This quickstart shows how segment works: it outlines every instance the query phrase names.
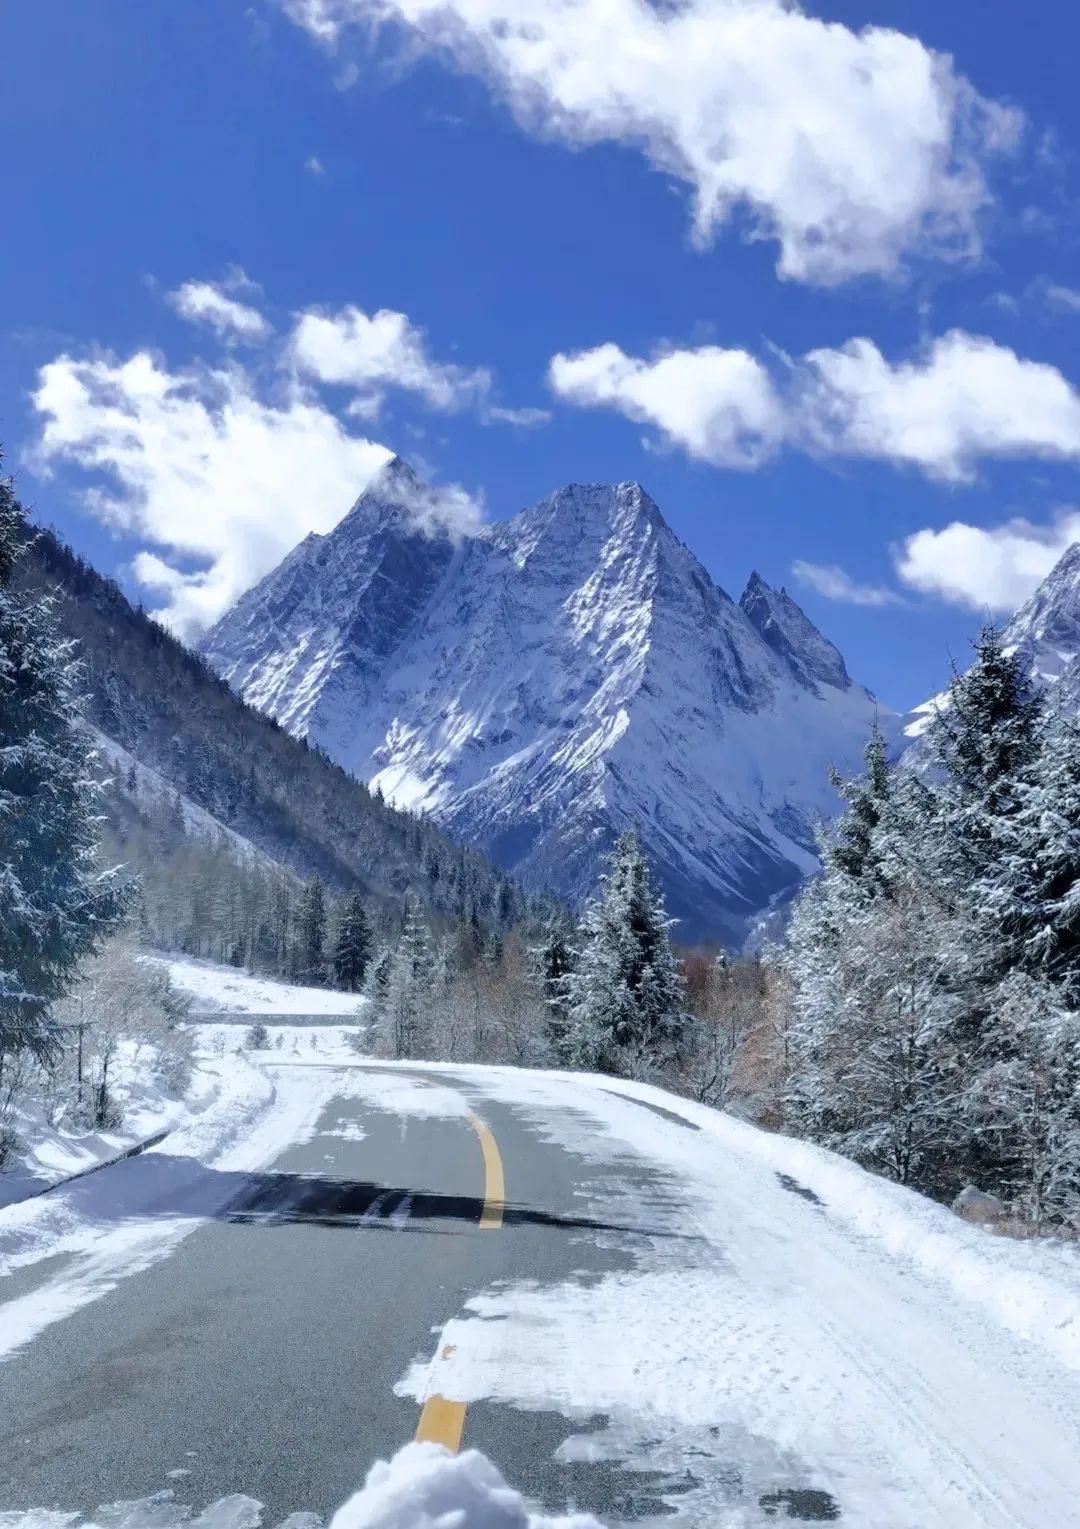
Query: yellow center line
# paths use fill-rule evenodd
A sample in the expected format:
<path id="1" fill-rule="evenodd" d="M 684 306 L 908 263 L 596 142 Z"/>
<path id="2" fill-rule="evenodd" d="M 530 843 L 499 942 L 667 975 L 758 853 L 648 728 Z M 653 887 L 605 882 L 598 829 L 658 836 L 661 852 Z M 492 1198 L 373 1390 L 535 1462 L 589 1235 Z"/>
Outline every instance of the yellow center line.
<path id="1" fill-rule="evenodd" d="M 505 1203 L 505 1179 L 501 1156 L 492 1131 L 485 1121 L 471 1111 L 465 1116 L 480 1144 L 484 1166 L 484 1198 L 479 1230 L 493 1230 L 502 1228 Z M 416 1442 L 433 1442 L 441 1445 L 454 1455 L 459 1451 L 463 1434 L 467 1404 L 446 1398 L 437 1390 L 433 1390 L 426 1398 L 422 1406 L 415 1435 Z M 436 1366 L 450 1358 L 456 1346 L 444 1343 L 432 1368 L 432 1383 L 437 1385 Z M 447 1086 L 434 1079 L 416 1079 L 432 1087 Z"/>
<path id="2" fill-rule="evenodd" d="M 505 1201 L 505 1182 L 501 1157 L 494 1136 L 486 1122 L 470 1111 L 467 1118 L 479 1140 L 484 1161 L 485 1177 L 484 1204 L 479 1226 L 482 1230 L 498 1229 L 502 1227 Z"/>
<path id="3" fill-rule="evenodd" d="M 422 1408 L 415 1435 L 415 1442 L 430 1442 L 442 1445 L 453 1455 L 459 1452 L 463 1433 L 466 1411 L 466 1403 L 447 1400 L 438 1394 L 428 1397 Z"/>

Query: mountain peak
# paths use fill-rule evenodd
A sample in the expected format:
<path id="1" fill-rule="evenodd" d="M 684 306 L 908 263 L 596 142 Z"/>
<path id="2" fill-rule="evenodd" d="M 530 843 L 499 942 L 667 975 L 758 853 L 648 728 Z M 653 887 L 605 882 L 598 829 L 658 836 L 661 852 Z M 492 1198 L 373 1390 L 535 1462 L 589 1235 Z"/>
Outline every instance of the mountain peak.
<path id="1" fill-rule="evenodd" d="M 1066 550 L 1048 575 L 1005 627 L 1003 637 L 1007 646 L 1024 649 L 1030 654 L 1033 674 L 1044 679 L 1054 679 L 1060 674 L 1062 667 L 1080 655 L 1080 543 L 1073 543 Z"/>
<path id="2" fill-rule="evenodd" d="M 754 569 L 739 601 L 740 607 L 771 649 L 780 656 L 804 683 L 821 682 L 845 691 L 852 685 L 842 655 L 823 635 L 783 587 L 776 591 Z"/>
<path id="3" fill-rule="evenodd" d="M 379 497 L 390 498 L 402 493 L 410 493 L 423 486 L 411 465 L 395 453 L 373 476 L 364 491 L 364 495 L 374 495 Z"/>
<path id="4" fill-rule="evenodd" d="M 462 840 L 482 847 L 523 881 L 579 903 L 595 882 L 599 860 L 621 823 L 636 818 L 674 915 L 690 939 L 710 928 L 738 940 L 746 920 L 814 868 L 813 824 L 836 806 L 826 767 L 855 768 L 876 703 L 847 677 L 842 660 L 790 598 L 755 576 L 738 607 L 676 535 L 640 483 L 568 484 L 510 520 L 488 525 L 460 552 L 451 537 L 419 534 L 395 508 L 447 493 L 422 487 L 401 461 L 389 462 L 350 514 L 299 567 L 287 568 L 221 622 L 204 649 L 216 668 L 246 695 L 401 806 L 427 813 Z"/>

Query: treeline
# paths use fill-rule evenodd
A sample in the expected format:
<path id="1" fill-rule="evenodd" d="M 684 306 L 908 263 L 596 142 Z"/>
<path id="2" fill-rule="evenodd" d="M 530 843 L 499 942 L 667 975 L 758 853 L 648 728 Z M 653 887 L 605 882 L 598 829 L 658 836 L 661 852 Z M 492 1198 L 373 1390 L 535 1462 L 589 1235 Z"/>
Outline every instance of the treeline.
<path id="1" fill-rule="evenodd" d="M 305 880 L 287 868 L 239 848 L 233 840 L 192 830 L 179 799 L 139 798 L 127 783 L 113 779 L 106 791 L 102 828 L 102 863 L 119 865 L 138 875 L 131 920 L 142 945 L 227 964 L 286 981 L 360 990 L 373 947 L 395 940 L 410 908 L 422 906 L 416 896 L 371 898 L 359 890 L 338 890 L 315 875 Z M 504 883 L 493 901 L 480 895 L 471 901 L 468 917 L 458 919 L 424 910 L 436 930 L 461 930 L 461 940 L 474 948 L 497 939 L 521 922 L 536 923 L 542 904 L 526 904 L 510 883 Z M 338 948 L 344 932 L 364 955 L 349 962 Z"/>

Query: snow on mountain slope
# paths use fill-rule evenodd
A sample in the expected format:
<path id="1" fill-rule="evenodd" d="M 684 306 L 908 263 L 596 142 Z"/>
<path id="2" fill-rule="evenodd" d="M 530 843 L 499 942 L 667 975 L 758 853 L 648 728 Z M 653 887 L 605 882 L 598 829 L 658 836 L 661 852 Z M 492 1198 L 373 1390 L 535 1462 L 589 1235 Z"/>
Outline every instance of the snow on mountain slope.
<path id="1" fill-rule="evenodd" d="M 848 676 L 842 659 L 786 594 L 753 577 L 740 605 L 732 601 L 670 529 L 640 485 L 568 486 L 536 506 L 459 544 L 429 511 L 421 528 L 411 507 L 424 493 L 407 467 L 395 460 L 331 534 L 305 542 L 210 631 L 202 647 L 211 661 L 244 694 L 403 806 L 421 809 L 534 886 L 546 886 L 578 902 L 594 884 L 600 855 L 627 818 L 635 818 L 685 936 L 709 932 L 739 939 L 749 917 L 789 893 L 814 866 L 813 823 L 836 809 L 828 768 L 854 769 L 878 703 Z"/>
<path id="2" fill-rule="evenodd" d="M 122 745 L 88 722 L 87 728 L 100 761 L 110 774 L 114 787 L 142 811 L 159 820 L 174 811 L 178 814 L 186 835 L 229 850 L 238 862 L 269 871 L 279 869 L 277 862 L 246 838 L 225 825 L 205 809 L 180 792 L 157 771 L 139 761 Z"/>
<path id="3" fill-rule="evenodd" d="M 1080 711 L 1080 543 L 1073 543 L 1044 580 L 1004 627 L 1002 636 L 1005 647 L 1023 654 L 1026 669 L 1035 685 L 1052 687 L 1057 703 L 1071 710 Z M 904 735 L 914 743 L 924 734 L 937 711 L 948 700 L 946 690 L 916 706 L 905 720 Z"/>

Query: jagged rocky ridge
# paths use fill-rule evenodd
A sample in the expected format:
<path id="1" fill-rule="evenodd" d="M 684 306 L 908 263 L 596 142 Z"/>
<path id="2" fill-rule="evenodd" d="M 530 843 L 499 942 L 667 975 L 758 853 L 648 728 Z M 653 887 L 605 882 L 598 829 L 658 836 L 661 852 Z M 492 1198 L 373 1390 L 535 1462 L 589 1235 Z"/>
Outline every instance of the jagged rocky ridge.
<path id="1" fill-rule="evenodd" d="M 837 808 L 828 768 L 854 769 L 879 703 L 848 675 L 842 658 L 787 594 L 754 575 L 736 604 L 673 533 L 640 485 L 569 486 L 512 519 L 460 540 L 406 465 L 395 459 L 330 534 L 309 537 L 220 621 L 201 645 L 210 661 L 243 695 L 402 805 L 421 809 L 531 885 L 579 901 L 593 885 L 602 853 L 627 818 L 635 817 L 685 938 L 710 933 L 735 941 L 759 912 L 787 896 L 815 866 L 813 825 Z"/>
<path id="2" fill-rule="evenodd" d="M 1043 581 L 1003 628 L 1002 640 L 1008 648 L 1019 652 L 1034 685 L 1052 688 L 1056 704 L 1073 711 L 1080 711 L 1080 542 L 1069 547 Z M 918 768 L 923 748 L 919 741 L 937 710 L 947 700 L 947 692 L 942 692 L 914 708 L 907 718 L 904 732 L 913 743 L 904 758 Z"/>

